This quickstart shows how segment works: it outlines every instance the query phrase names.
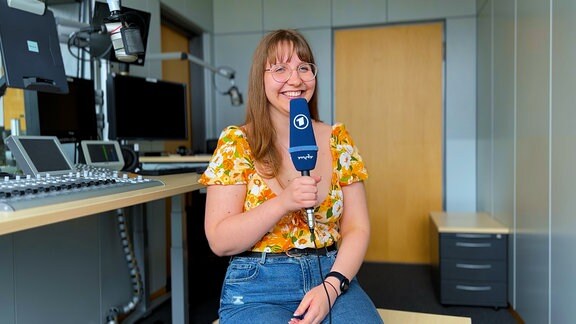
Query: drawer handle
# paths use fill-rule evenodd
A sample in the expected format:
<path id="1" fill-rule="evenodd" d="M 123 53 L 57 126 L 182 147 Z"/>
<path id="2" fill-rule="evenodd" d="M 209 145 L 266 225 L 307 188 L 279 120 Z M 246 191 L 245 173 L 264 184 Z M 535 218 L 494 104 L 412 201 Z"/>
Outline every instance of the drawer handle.
<path id="1" fill-rule="evenodd" d="M 468 291 L 488 291 L 492 289 L 492 287 L 490 286 L 472 286 L 460 285 L 456 285 L 456 289 Z"/>
<path id="2" fill-rule="evenodd" d="M 492 265 L 488 264 L 484 265 L 472 264 L 459 264 L 461 263 L 457 264 L 456 265 L 457 268 L 470 269 L 491 269 L 492 267 Z"/>
<path id="3" fill-rule="evenodd" d="M 456 246 L 459 247 L 479 248 L 486 248 L 491 247 L 491 243 L 474 243 L 460 242 L 456 242 Z"/>
<path id="4" fill-rule="evenodd" d="M 491 234 L 469 234 L 462 233 L 454 235 L 459 238 L 490 238 L 491 236 Z"/>

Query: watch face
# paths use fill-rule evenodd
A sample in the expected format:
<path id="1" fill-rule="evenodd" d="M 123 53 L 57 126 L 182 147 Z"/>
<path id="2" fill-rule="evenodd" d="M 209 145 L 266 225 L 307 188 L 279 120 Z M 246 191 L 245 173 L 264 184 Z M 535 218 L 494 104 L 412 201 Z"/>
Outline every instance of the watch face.
<path id="1" fill-rule="evenodd" d="M 345 293 L 348 290 L 349 286 L 349 281 L 345 276 L 338 272 L 331 272 L 327 274 L 326 277 L 332 276 L 337 278 L 340 282 L 340 289 L 341 293 Z"/>
<path id="2" fill-rule="evenodd" d="M 342 293 L 346 292 L 347 291 L 349 287 L 349 283 L 348 279 L 343 279 L 345 280 L 341 280 L 341 282 L 340 289 Z"/>

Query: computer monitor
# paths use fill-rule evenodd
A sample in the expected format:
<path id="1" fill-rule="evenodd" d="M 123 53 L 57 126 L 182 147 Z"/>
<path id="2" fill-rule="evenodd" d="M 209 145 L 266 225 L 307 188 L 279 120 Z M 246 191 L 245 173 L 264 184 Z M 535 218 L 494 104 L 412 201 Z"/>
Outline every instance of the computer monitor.
<path id="1" fill-rule="evenodd" d="M 45 92 L 66 93 L 68 90 L 65 73 L 55 21 L 52 11 L 46 9 L 43 15 L 39 15 L 15 8 L 9 7 L 6 0 L 0 0 L 0 97 L 4 94 L 6 87 L 18 88 Z"/>
<path id="2" fill-rule="evenodd" d="M 187 140 L 187 97 L 186 84 L 147 78 L 112 73 L 108 75 L 106 87 L 107 97 L 108 138 L 115 140 Z"/>
<path id="3" fill-rule="evenodd" d="M 58 139 L 54 136 L 15 136 L 13 135 L 6 138 L 5 142 L 15 158 L 18 167 L 22 170 L 24 174 L 33 176 L 60 175 L 68 174 L 74 171 L 74 167 L 66 156 Z"/>
<path id="4" fill-rule="evenodd" d="M 83 140 L 98 140 L 98 132 L 94 85 L 94 81 L 86 79 L 73 77 L 68 77 L 67 80 L 69 91 L 67 94 L 62 94 L 35 92 L 29 91 L 25 91 L 25 101 L 26 117 L 28 129 L 27 135 L 55 136 L 63 143 L 79 142 Z"/>
<path id="5" fill-rule="evenodd" d="M 120 11 L 125 23 L 130 27 L 134 27 L 138 29 L 142 38 L 142 44 L 144 48 L 144 53 L 136 55 L 138 56 L 136 61 L 129 63 L 123 62 L 117 59 L 114 53 L 111 40 L 110 35 L 106 33 L 98 34 L 92 34 L 90 37 L 90 52 L 93 57 L 99 57 L 114 62 L 118 62 L 137 65 L 144 65 L 145 61 L 145 54 L 147 46 L 147 42 L 149 31 L 151 17 L 150 13 L 123 6 L 121 6 Z M 110 16 L 110 12 L 108 4 L 104 2 L 95 1 L 94 8 L 94 12 L 91 24 L 93 26 L 101 26 L 105 24 L 105 20 Z"/>
<path id="6" fill-rule="evenodd" d="M 117 141 L 101 141 L 97 140 L 93 141 L 86 140 L 81 142 L 82 151 L 86 164 L 90 166 L 101 167 L 118 171 L 122 170 L 125 164 L 121 148 Z"/>

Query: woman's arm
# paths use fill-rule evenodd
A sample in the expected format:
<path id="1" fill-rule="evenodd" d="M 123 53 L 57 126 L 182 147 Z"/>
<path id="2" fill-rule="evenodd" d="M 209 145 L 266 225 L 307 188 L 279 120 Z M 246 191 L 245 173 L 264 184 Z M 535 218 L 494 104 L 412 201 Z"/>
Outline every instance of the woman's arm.
<path id="1" fill-rule="evenodd" d="M 370 224 L 364 183 L 360 181 L 343 187 L 344 209 L 340 222 L 340 231 L 342 239 L 340 243 L 337 257 L 332 269 L 332 271 L 340 272 L 350 280 L 357 274 L 363 262 L 368 245 L 370 236 Z M 334 284 L 339 283 L 333 278 L 329 278 L 330 282 Z"/>

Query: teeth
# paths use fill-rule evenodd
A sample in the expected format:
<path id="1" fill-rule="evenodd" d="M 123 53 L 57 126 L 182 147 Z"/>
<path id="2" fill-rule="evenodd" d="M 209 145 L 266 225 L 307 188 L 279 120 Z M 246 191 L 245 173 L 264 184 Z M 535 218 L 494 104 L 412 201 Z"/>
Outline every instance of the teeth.
<path id="1" fill-rule="evenodd" d="M 283 93 L 287 96 L 292 97 L 296 97 L 301 95 L 302 91 L 292 91 L 288 92 Z"/>

